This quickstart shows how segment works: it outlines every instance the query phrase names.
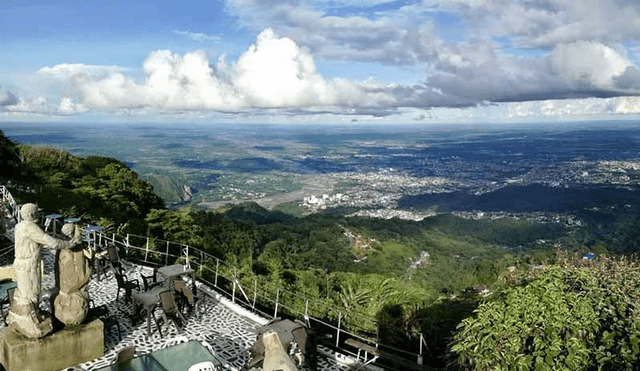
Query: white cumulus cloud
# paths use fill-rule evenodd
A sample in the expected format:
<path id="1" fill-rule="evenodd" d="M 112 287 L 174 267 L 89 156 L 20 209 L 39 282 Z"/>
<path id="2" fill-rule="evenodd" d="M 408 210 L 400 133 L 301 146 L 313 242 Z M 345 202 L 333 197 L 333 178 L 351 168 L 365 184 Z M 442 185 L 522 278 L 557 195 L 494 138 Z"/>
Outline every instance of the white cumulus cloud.
<path id="1" fill-rule="evenodd" d="M 560 44 L 553 49 L 550 56 L 555 71 L 568 82 L 573 84 L 590 86 L 601 89 L 610 89 L 614 87 L 614 79 L 623 74 L 628 67 L 633 65 L 623 53 L 610 47 L 597 42 L 578 41 L 570 44 Z"/>
<path id="2" fill-rule="evenodd" d="M 5 107 L 7 112 L 15 114 L 30 114 L 34 113 L 39 114 L 51 114 L 51 108 L 49 102 L 46 97 L 38 96 L 36 97 L 25 97 L 27 98 L 20 97 L 16 104 L 6 107 Z"/>
<path id="3" fill-rule="evenodd" d="M 76 103 L 72 98 L 67 97 L 63 97 L 58 105 L 55 113 L 61 115 L 69 115 L 88 112 L 89 110 L 85 105 Z"/>
<path id="4" fill-rule="evenodd" d="M 204 51 L 193 51 L 181 56 L 167 50 L 158 50 L 150 53 L 142 65 L 143 81 L 138 81 L 116 69 L 105 74 L 105 69 L 100 69 L 100 74 L 91 73 L 94 69 L 81 65 L 58 65 L 41 69 L 40 73 L 67 76 L 71 93 L 80 96 L 79 106 L 70 106 L 71 101 L 64 101 L 59 112 L 90 108 L 109 109 L 132 109 L 153 108 L 159 110 L 197 110 L 236 111 L 258 108 L 295 108 L 299 109 L 323 107 L 372 107 L 393 102 L 393 97 L 384 91 L 384 87 L 370 81 L 360 82 L 343 79 L 326 80 L 318 73 L 313 58 L 308 50 L 300 47 L 289 38 L 280 38 L 270 29 L 265 29 L 257 38 L 256 42 L 233 63 L 229 64 L 220 59 L 217 66 L 212 65 Z"/>

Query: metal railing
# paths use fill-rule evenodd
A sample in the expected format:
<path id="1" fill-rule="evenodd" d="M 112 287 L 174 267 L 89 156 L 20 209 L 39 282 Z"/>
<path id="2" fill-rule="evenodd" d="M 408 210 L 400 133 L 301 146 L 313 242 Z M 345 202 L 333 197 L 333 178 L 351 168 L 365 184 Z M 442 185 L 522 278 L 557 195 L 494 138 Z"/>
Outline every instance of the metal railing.
<path id="1" fill-rule="evenodd" d="M 10 208 L 11 214 L 17 221 L 19 218 L 19 210 L 18 206 L 13 197 L 7 188 L 3 185 L 1 186 L 0 187 L 0 193 L 2 196 L 2 203 L 6 205 Z"/>
<path id="2" fill-rule="evenodd" d="M 349 355 L 356 356 L 356 352 L 345 349 L 344 343 L 345 338 L 355 338 L 376 348 L 394 354 L 403 356 L 407 361 L 414 360 L 417 364 L 422 365 L 424 339 L 421 334 L 417 334 L 419 354 L 379 343 L 376 333 L 367 328 L 378 327 L 377 319 L 331 306 L 320 300 L 308 297 L 259 281 L 257 276 L 243 278 L 239 269 L 223 260 L 197 248 L 188 245 L 142 236 L 127 234 L 126 236 L 108 235 L 98 231 L 93 231 L 90 240 L 94 245 L 102 245 L 112 243 L 124 250 L 127 260 L 144 265 L 157 267 L 174 264 L 185 264 L 194 269 L 199 280 L 210 287 L 225 295 L 233 302 L 266 318 L 275 318 L 281 315 L 286 315 L 302 321 L 309 326 L 315 322 L 314 329 L 320 329 L 332 335 L 333 339 L 332 345 Z"/>

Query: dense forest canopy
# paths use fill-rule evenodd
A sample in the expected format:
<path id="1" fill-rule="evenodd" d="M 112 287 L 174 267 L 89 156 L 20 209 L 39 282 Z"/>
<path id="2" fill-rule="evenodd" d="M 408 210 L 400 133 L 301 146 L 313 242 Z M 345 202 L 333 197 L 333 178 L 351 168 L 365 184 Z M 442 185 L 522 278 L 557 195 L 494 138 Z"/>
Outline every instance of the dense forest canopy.
<path id="1" fill-rule="evenodd" d="M 108 229 L 119 228 L 121 232 L 145 233 L 144 219 L 151 210 L 165 207 L 162 199 L 153 193 L 153 188 L 149 183 L 138 178 L 137 174 L 121 162 L 111 158 L 94 156 L 83 158 L 72 155 L 60 149 L 49 147 L 36 147 L 13 144 L 2 135 L 2 153 L 8 152 L 14 154 L 19 160 L 8 164 L 4 162 L 8 168 L 3 174 L 3 178 L 13 182 L 15 186 L 12 193 L 20 203 L 33 202 L 49 212 L 58 212 L 67 217 L 80 217 L 87 221 L 98 224 Z"/>
<path id="2" fill-rule="evenodd" d="M 587 225 L 570 227 L 559 223 L 542 223 L 510 218 L 471 220 L 444 213 L 419 221 L 348 217 L 334 209 L 301 217 L 247 203 L 210 211 L 195 209 L 178 210 L 168 209 L 151 185 L 118 160 L 102 157 L 78 157 L 56 148 L 26 146 L 11 142 L 0 132 L 1 177 L 19 203 L 34 202 L 45 210 L 82 218 L 85 222 L 100 225 L 114 233 L 132 233 L 194 246 L 237 266 L 240 282 L 259 282 L 265 289 L 281 287 L 321 301 L 326 305 L 370 318 L 372 322 L 345 319 L 345 326 L 396 348 L 417 351 L 419 334 L 423 335 L 428 349 L 424 363 L 433 367 L 483 369 L 492 367 L 507 368 L 512 359 L 523 369 L 591 364 L 612 365 L 611 354 L 624 353 L 624 360 L 639 353 L 635 322 L 613 323 L 625 315 L 637 312 L 639 298 L 608 279 L 593 277 L 619 269 L 636 288 L 635 265 L 625 265 L 612 258 L 607 265 L 587 266 L 574 269 L 566 256 L 557 259 L 557 250 L 573 253 L 597 252 L 601 259 L 616 252 L 628 253 L 638 250 L 638 216 L 623 217 L 608 227 Z M 568 309 L 538 306 L 539 316 L 546 319 L 543 325 L 523 317 L 524 303 L 535 299 L 546 286 L 552 285 L 555 295 L 564 295 Z M 574 334 L 575 329 L 563 331 L 581 318 L 567 319 L 564 312 L 577 305 L 583 306 L 588 335 Z M 528 326 L 529 332 L 502 343 L 502 331 L 517 331 L 494 326 L 501 322 L 516 326 Z M 584 296 L 612 286 L 620 290 L 601 296 Z M 604 306 L 618 312 L 599 314 L 595 310 Z M 607 352 L 584 355 L 602 345 Z M 305 303 L 292 301 L 288 306 L 299 309 Z M 328 311 L 315 316 L 330 318 L 333 314 Z M 632 361 L 620 361 L 622 366 L 635 365 Z M 548 316 L 562 313 L 563 319 Z M 614 340 L 623 342 L 616 346 L 611 345 Z M 622 301 L 628 307 L 615 306 Z"/>

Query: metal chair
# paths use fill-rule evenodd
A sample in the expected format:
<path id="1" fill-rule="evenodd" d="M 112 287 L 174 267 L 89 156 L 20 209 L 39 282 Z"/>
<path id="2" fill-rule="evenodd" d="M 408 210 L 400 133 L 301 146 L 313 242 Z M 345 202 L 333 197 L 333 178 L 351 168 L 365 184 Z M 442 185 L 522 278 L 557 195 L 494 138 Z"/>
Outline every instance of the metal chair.
<path id="1" fill-rule="evenodd" d="M 217 370 L 213 362 L 209 361 L 204 361 L 206 362 L 200 362 L 192 365 L 186 370 L 189 371 L 213 371 Z"/>

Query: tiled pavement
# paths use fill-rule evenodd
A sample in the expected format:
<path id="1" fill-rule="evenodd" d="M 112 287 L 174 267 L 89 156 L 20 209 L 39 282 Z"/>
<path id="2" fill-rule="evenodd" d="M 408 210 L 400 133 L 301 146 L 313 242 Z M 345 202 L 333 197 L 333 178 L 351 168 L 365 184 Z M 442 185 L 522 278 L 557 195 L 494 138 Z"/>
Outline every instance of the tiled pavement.
<path id="1" fill-rule="evenodd" d="M 256 316 L 231 302 L 205 286 L 199 286 L 198 289 L 205 291 L 206 304 L 202 316 L 192 315 L 186 317 L 187 321 L 184 331 L 180 335 L 173 325 L 169 326 L 162 324 L 163 336 L 162 338 L 152 322 L 152 332 L 149 339 L 146 335 L 147 327 L 145 318 L 131 323 L 132 304 L 121 297 L 116 301 L 117 284 L 114 275 L 110 273 L 99 281 L 94 276 L 89 283 L 88 292 L 96 306 L 105 304 L 111 313 L 117 316 L 122 334 L 122 339 L 118 341 L 118 335 L 115 329 L 104 339 L 105 348 L 103 357 L 77 366 L 68 370 L 95 370 L 112 363 L 118 350 L 130 345 L 135 345 L 138 353 L 145 353 L 162 348 L 178 341 L 184 337 L 208 343 L 219 357 L 227 361 L 230 369 L 241 370 L 249 358 L 248 348 L 252 346 L 255 340 L 255 334 L 250 331 L 260 326 L 268 320 Z M 49 291 L 54 288 L 53 267 L 53 252 L 43 249 L 43 259 L 45 263 L 45 277 L 43 285 L 43 308 L 47 309 Z M 346 364 L 337 361 L 330 353 L 320 352 L 318 358 L 318 370 L 335 371 L 351 369 Z M 152 272 L 151 268 L 132 265 L 127 265 L 127 274 L 129 279 L 138 278 L 141 284 L 140 273 L 148 275 Z M 160 312 L 154 313 L 159 318 Z M 5 325 L 0 323 L 0 329 Z"/>

